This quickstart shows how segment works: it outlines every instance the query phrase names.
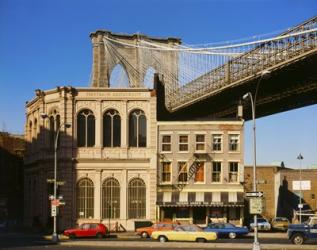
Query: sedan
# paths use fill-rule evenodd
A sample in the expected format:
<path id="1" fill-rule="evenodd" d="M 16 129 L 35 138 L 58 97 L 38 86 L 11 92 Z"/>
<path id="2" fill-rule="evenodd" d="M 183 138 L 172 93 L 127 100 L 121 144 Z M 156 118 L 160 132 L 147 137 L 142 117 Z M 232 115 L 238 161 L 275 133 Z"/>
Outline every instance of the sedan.
<path id="1" fill-rule="evenodd" d="M 210 223 L 204 230 L 207 232 L 215 232 L 217 233 L 219 237 L 228 237 L 232 239 L 234 239 L 237 237 L 248 234 L 249 232 L 248 228 L 246 227 L 237 227 L 234 225 L 230 223 Z"/>
<path id="2" fill-rule="evenodd" d="M 261 231 L 261 230 L 266 231 L 270 231 L 271 229 L 271 225 L 268 221 L 267 219 L 263 218 L 257 218 L 258 230 Z M 250 225 L 250 229 L 253 230 L 254 230 L 254 224 L 253 220 L 251 220 Z"/>
<path id="3" fill-rule="evenodd" d="M 150 237 L 153 232 L 156 231 L 164 231 L 171 230 L 178 225 L 178 223 L 168 222 L 158 222 L 149 227 L 143 227 L 139 228 L 136 230 L 136 234 L 142 237 L 142 238 L 146 238 Z"/>
<path id="4" fill-rule="evenodd" d="M 165 231 L 154 231 L 151 236 L 152 239 L 157 240 L 161 242 L 172 241 L 190 241 L 203 242 L 215 240 L 217 239 L 217 233 L 213 232 L 206 232 L 201 228 L 195 225 L 177 225 L 173 230 Z"/>
<path id="5" fill-rule="evenodd" d="M 94 237 L 101 238 L 105 236 L 108 232 L 108 230 L 106 226 L 101 223 L 85 223 L 80 226 L 76 228 L 73 228 L 65 230 L 63 234 L 69 237 L 69 238 L 86 237 Z"/>

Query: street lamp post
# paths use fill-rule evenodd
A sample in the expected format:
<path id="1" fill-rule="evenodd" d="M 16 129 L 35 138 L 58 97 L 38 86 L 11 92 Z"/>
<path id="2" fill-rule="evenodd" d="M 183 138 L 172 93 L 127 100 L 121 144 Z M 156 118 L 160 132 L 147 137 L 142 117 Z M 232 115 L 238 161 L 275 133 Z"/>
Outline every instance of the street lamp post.
<path id="1" fill-rule="evenodd" d="M 302 221 L 302 169 L 301 162 L 303 158 L 303 157 L 300 152 L 297 158 L 299 160 L 300 166 L 300 176 L 299 174 L 300 180 L 300 185 L 299 189 L 300 187 L 299 203 L 298 205 L 299 209 L 299 222 L 301 225 Z"/>
<path id="2" fill-rule="evenodd" d="M 65 123 L 60 124 L 58 128 L 57 129 L 54 139 L 54 181 L 54 195 L 53 199 L 56 200 L 57 198 L 57 156 L 58 140 L 60 132 L 60 130 L 62 127 L 69 128 L 71 127 L 71 125 L 67 123 L 63 122 Z M 58 242 L 57 225 L 57 214 L 56 212 L 53 216 L 53 228 L 52 241 L 54 242 Z M 40 116 L 44 119 L 48 118 L 48 115 L 44 113 Z"/>
<path id="3" fill-rule="evenodd" d="M 270 71 L 266 70 L 265 70 L 263 71 L 262 71 L 259 79 L 257 83 L 255 92 L 254 97 L 254 99 L 251 93 L 252 92 L 249 92 L 243 95 L 243 99 L 245 100 L 249 98 L 251 103 L 252 114 L 253 126 L 253 192 L 257 192 L 256 177 L 256 123 L 255 119 L 256 115 L 255 116 L 256 106 L 256 100 L 259 87 L 261 81 L 263 77 L 270 74 Z M 260 245 L 258 241 L 258 231 L 257 214 L 254 214 L 254 237 L 253 250 L 260 250 Z"/>

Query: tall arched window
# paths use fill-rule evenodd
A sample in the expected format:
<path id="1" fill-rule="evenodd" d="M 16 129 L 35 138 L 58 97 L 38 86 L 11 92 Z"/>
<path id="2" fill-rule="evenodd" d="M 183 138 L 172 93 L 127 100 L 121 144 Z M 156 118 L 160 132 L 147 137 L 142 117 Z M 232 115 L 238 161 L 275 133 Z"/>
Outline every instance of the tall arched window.
<path id="1" fill-rule="evenodd" d="M 93 183 L 90 179 L 86 178 L 80 180 L 77 184 L 76 192 L 77 200 L 77 217 L 82 218 L 93 218 L 94 216 L 94 187 Z"/>
<path id="2" fill-rule="evenodd" d="M 146 216 L 146 188 L 145 184 L 143 180 L 139 178 L 135 178 L 130 181 L 128 188 L 128 216 L 130 219 L 133 218 L 145 218 Z"/>
<path id="3" fill-rule="evenodd" d="M 121 145 L 121 119 L 119 114 L 117 110 L 112 109 L 105 112 L 103 118 L 103 146 L 106 147 L 120 147 Z"/>
<path id="4" fill-rule="evenodd" d="M 112 218 L 110 219 L 120 218 L 120 185 L 118 181 L 114 178 L 108 178 L 103 182 L 102 189 L 102 218 Z"/>
<path id="5" fill-rule="evenodd" d="M 146 147 L 146 132 L 147 128 L 146 123 L 146 117 L 143 111 L 138 109 L 131 112 L 129 118 L 129 146 L 132 147 Z"/>
<path id="6" fill-rule="evenodd" d="M 83 110 L 78 114 L 77 119 L 77 142 L 79 147 L 93 147 L 95 144 L 95 117 L 92 111 L 87 109 Z"/>

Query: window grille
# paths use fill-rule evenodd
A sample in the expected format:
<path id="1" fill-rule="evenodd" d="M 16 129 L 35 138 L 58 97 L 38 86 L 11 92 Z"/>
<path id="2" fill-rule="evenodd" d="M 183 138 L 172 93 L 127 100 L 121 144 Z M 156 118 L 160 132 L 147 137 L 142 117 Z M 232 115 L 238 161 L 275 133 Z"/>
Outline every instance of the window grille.
<path id="1" fill-rule="evenodd" d="M 86 178 L 80 180 L 77 184 L 77 188 L 76 192 L 77 198 L 77 216 L 80 218 L 93 218 L 94 216 L 94 187 L 93 183 L 90 179 Z"/>
<path id="2" fill-rule="evenodd" d="M 120 147 L 121 145 L 121 118 L 118 111 L 111 109 L 104 113 L 103 120 L 103 146 L 106 147 Z"/>
<path id="3" fill-rule="evenodd" d="M 139 219 L 147 217 L 146 216 L 146 188 L 145 184 L 143 180 L 138 178 L 134 178 L 136 179 L 131 180 L 128 187 L 128 216 L 130 219 L 135 218 L 139 218 Z"/>
<path id="4" fill-rule="evenodd" d="M 120 218 L 120 185 L 118 181 L 114 178 L 108 178 L 103 182 L 102 189 L 102 218 L 112 218 L 110 219 Z"/>
<path id="5" fill-rule="evenodd" d="M 80 112 L 77 117 L 77 142 L 79 147 L 93 147 L 95 144 L 95 117 L 92 111 L 87 109 Z"/>
<path id="6" fill-rule="evenodd" d="M 141 110 L 134 110 L 134 111 L 130 113 L 129 120 L 129 146 L 132 147 L 146 147 L 146 132 L 147 128 L 146 119 L 145 113 Z"/>

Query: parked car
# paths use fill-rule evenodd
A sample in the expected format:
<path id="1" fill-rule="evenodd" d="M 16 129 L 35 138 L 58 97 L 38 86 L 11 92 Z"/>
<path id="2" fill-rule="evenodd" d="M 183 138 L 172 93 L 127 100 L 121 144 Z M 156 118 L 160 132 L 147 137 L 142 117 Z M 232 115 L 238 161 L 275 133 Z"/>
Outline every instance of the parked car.
<path id="1" fill-rule="evenodd" d="M 249 233 L 249 231 L 247 227 L 237 227 L 234 225 L 230 223 L 210 223 L 204 230 L 204 231 L 209 232 L 216 232 L 218 235 L 218 237 L 228 237 L 232 239 L 234 239 L 237 237 L 245 235 Z"/>
<path id="2" fill-rule="evenodd" d="M 270 231 L 271 229 L 271 225 L 267 219 L 263 218 L 257 218 L 258 230 L 261 231 Z M 249 224 L 250 230 L 252 230 L 253 232 L 254 228 L 254 222 L 253 217 L 250 222 L 250 226 Z"/>
<path id="3" fill-rule="evenodd" d="M 278 230 L 287 231 L 289 224 L 290 224 L 288 219 L 284 217 L 276 217 L 272 219 L 271 224 L 273 230 Z"/>
<path id="4" fill-rule="evenodd" d="M 136 234 L 142 237 L 142 238 L 146 238 L 150 237 L 153 231 L 163 231 L 171 230 L 177 226 L 178 225 L 179 225 L 178 223 L 170 222 L 158 222 L 149 227 L 143 227 L 139 228 L 136 230 Z"/>
<path id="5" fill-rule="evenodd" d="M 151 236 L 152 239 L 157 240 L 161 242 L 172 241 L 192 241 L 203 242 L 215 240 L 217 239 L 217 233 L 213 232 L 206 232 L 201 228 L 196 225 L 191 224 L 193 225 L 177 225 L 173 230 L 161 231 L 154 231 Z"/>
<path id="6" fill-rule="evenodd" d="M 69 238 L 86 237 L 94 237 L 101 238 L 107 235 L 108 233 L 108 229 L 104 224 L 98 223 L 84 223 L 78 227 L 65 230 L 63 234 L 69 237 Z"/>
<path id="7" fill-rule="evenodd" d="M 305 243 L 305 241 L 310 240 L 317 240 L 317 217 L 310 217 L 309 220 L 301 224 L 290 224 L 288 228 L 287 234 L 292 243 L 297 245 L 301 245 Z"/>

